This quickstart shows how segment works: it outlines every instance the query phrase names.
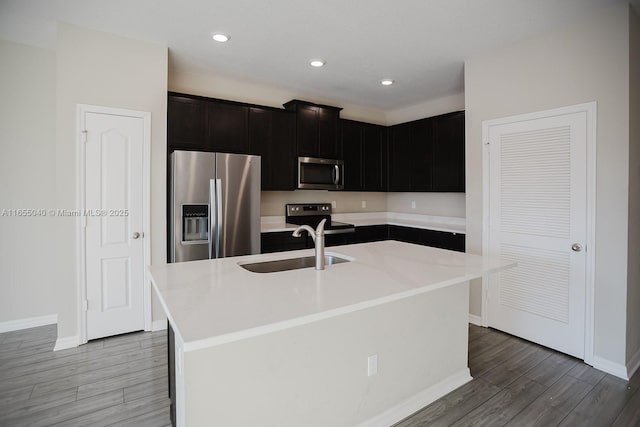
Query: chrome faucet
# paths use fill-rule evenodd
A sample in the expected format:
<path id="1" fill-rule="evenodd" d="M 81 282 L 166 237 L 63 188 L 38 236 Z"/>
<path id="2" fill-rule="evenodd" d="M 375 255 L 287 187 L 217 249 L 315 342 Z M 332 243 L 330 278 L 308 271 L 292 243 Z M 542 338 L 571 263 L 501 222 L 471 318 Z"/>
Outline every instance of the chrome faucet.
<path id="1" fill-rule="evenodd" d="M 302 225 L 295 229 L 292 235 L 295 237 L 301 237 L 301 231 L 306 230 L 312 238 L 314 242 L 315 246 L 315 261 L 316 259 L 315 268 L 317 270 L 324 270 L 325 265 L 324 244 L 324 228 L 326 220 L 327 219 L 323 219 L 318 225 L 315 230 L 311 227 L 307 225 Z"/>

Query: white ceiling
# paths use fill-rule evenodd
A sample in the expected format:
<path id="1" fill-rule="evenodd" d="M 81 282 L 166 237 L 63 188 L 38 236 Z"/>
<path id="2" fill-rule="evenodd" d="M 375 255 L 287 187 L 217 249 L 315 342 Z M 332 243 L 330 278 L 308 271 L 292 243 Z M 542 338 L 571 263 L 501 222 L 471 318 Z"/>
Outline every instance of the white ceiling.
<path id="1" fill-rule="evenodd" d="M 92 0 L 0 0 L 0 38 L 36 44 L 54 44 L 55 20 L 169 46 L 170 68 L 221 75 L 268 85 L 299 93 L 301 97 L 333 100 L 335 105 L 346 103 L 388 111 L 413 105 L 432 99 L 463 92 L 463 60 L 492 49 L 559 26 L 577 16 L 590 13 L 607 4 L 626 2 L 626 0 L 406 0 L 392 1 L 370 0 Z M 209 36 L 214 30 L 231 34 L 231 40 L 225 44 L 213 42 Z M 309 67 L 308 60 L 316 57 L 326 60 L 326 66 L 320 69 Z M 379 84 L 380 78 L 393 78 L 397 83 L 387 88 Z"/>

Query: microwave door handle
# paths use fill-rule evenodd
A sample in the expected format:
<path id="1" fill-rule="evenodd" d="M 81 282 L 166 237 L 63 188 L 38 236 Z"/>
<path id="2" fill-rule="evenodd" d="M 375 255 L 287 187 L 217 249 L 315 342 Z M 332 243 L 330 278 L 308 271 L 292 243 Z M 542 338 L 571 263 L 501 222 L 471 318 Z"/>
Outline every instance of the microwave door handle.
<path id="1" fill-rule="evenodd" d="M 334 165 L 334 184 L 338 185 L 340 181 L 340 170 L 339 165 Z"/>

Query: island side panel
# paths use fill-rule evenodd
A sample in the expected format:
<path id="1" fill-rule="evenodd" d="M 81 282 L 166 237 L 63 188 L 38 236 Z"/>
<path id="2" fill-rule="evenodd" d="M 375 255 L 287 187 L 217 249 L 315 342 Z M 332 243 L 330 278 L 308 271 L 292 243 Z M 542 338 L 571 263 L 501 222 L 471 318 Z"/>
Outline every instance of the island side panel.
<path id="1" fill-rule="evenodd" d="M 352 426 L 371 420 L 389 409 L 397 421 L 470 379 L 467 360 L 468 334 L 468 281 L 415 296 L 327 319 L 218 346 L 184 353 L 184 421 L 190 426 L 224 425 L 229 426 L 264 425 L 291 426 Z M 376 353 L 378 357 L 378 374 L 367 376 L 367 358 Z M 441 386 L 449 381 L 448 388 Z"/>

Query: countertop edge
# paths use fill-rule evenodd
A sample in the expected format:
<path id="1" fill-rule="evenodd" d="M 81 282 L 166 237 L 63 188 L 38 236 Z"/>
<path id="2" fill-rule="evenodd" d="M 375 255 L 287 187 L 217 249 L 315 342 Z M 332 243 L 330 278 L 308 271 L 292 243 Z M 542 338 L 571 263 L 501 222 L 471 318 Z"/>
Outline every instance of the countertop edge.
<path id="1" fill-rule="evenodd" d="M 466 234 L 466 222 L 465 218 L 449 217 L 415 214 L 409 214 L 390 212 L 369 212 L 365 213 L 337 213 L 332 215 L 332 219 L 338 221 L 351 223 L 358 227 L 380 225 L 390 225 L 447 232 L 458 234 Z M 263 216 L 261 219 L 261 233 L 293 231 L 297 226 L 285 223 L 285 216 Z"/>
<path id="2" fill-rule="evenodd" d="M 214 337 L 184 343 L 183 352 L 194 351 L 230 343 L 241 340 L 284 330 L 318 321 L 327 319 L 354 312 L 410 297 L 463 283 L 475 279 L 482 277 L 482 273 L 474 273 L 437 283 L 382 297 L 373 300 L 365 301 L 347 306 L 286 320 L 226 334 Z"/>

